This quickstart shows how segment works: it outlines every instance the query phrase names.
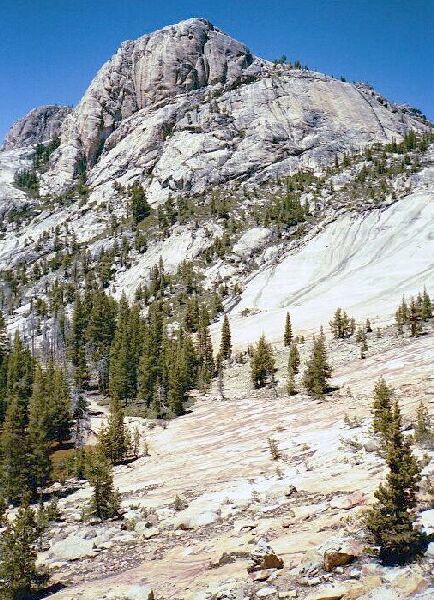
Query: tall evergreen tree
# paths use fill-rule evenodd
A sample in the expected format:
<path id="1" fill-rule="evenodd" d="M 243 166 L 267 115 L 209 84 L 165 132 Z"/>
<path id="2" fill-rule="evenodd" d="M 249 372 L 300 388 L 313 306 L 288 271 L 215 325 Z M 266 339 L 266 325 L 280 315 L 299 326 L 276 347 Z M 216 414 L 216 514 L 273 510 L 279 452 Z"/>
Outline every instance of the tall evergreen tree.
<path id="1" fill-rule="evenodd" d="M 420 310 L 420 306 L 418 306 L 416 302 L 413 297 L 410 302 L 409 309 L 408 319 L 410 327 L 410 332 L 412 337 L 416 337 L 420 335 L 422 331 L 421 316 Z"/>
<path id="2" fill-rule="evenodd" d="M 432 306 L 432 302 L 430 297 L 425 287 L 424 286 L 423 295 L 422 293 L 421 314 L 421 318 L 425 321 L 426 321 L 432 318 L 433 314 Z"/>
<path id="3" fill-rule="evenodd" d="M 303 375 L 303 384 L 310 395 L 320 398 L 326 393 L 328 385 L 328 380 L 331 376 L 332 370 L 328 362 L 327 354 L 323 335 L 321 335 L 314 340 L 312 351 L 309 359 L 306 364 L 306 368 Z"/>
<path id="4" fill-rule="evenodd" d="M 25 502 L 20 508 L 12 524 L 8 523 L 6 530 L 2 535 L 0 542 L 0 597 L 5 600 L 30 600 L 35 597 L 34 592 L 42 583 L 46 581 L 46 577 L 37 572 L 36 561 L 37 556 L 36 543 L 40 533 L 37 525 L 34 511 Z"/>
<path id="5" fill-rule="evenodd" d="M 84 303 L 79 293 L 77 293 L 74 305 L 72 318 L 71 331 L 69 342 L 70 357 L 74 370 L 74 385 L 79 390 L 86 389 L 89 379 L 89 374 L 86 356 L 86 331 L 88 319 L 91 309 L 89 293 L 87 290 Z"/>
<path id="6" fill-rule="evenodd" d="M 421 533 L 414 527 L 416 518 L 414 512 L 416 505 L 416 496 L 421 475 L 419 466 L 411 451 L 410 443 L 404 436 L 402 432 L 400 409 L 396 401 L 392 413 L 392 418 L 387 438 L 384 442 L 384 448 L 386 452 L 386 462 L 389 469 L 385 484 L 381 484 L 375 494 L 377 502 L 368 512 L 365 519 L 365 524 L 374 544 L 380 547 L 379 556 L 383 563 L 390 564 L 401 564 L 407 561 L 420 552 Z"/>
<path id="7" fill-rule="evenodd" d="M 113 479 L 113 472 L 111 462 L 100 452 L 96 451 L 88 462 L 87 469 L 87 477 L 93 489 L 90 505 L 91 513 L 103 521 L 117 516 L 119 512 L 120 504 L 120 499 L 119 492 L 114 488 Z"/>
<path id="8" fill-rule="evenodd" d="M 29 443 L 31 451 L 31 468 L 36 487 L 42 487 L 48 480 L 50 472 L 50 424 L 51 426 L 50 416 L 47 404 L 47 392 L 46 377 L 40 365 L 36 365 L 32 394 L 29 405 L 29 422 L 27 431 L 29 435 Z"/>
<path id="9" fill-rule="evenodd" d="M 298 373 L 299 371 L 300 361 L 300 357 L 298 347 L 296 342 L 292 342 L 290 346 L 289 356 L 288 361 L 288 368 L 293 370 L 294 375 Z"/>
<path id="10" fill-rule="evenodd" d="M 276 370 L 274 354 L 271 344 L 267 342 L 264 333 L 260 338 L 255 348 L 253 348 L 250 363 L 252 381 L 255 388 L 262 388 L 269 382 L 273 382 Z"/>
<path id="11" fill-rule="evenodd" d="M 98 388 L 103 393 L 108 393 L 109 370 L 110 348 L 114 337 L 116 326 L 116 302 L 102 290 L 97 290 L 94 294 L 90 316 L 86 331 L 86 337 L 90 350 L 90 355 L 97 372 L 98 378 Z"/>
<path id="12" fill-rule="evenodd" d="M 287 347 L 291 344 L 292 338 L 292 327 L 291 320 L 289 312 L 287 312 L 286 315 L 285 325 L 284 332 L 284 346 Z"/>
<path id="13" fill-rule="evenodd" d="M 124 422 L 124 413 L 119 398 L 113 397 L 110 403 L 110 413 L 108 419 L 107 425 L 100 430 L 98 437 L 98 443 L 102 453 L 112 464 L 116 464 L 120 462 L 127 456 L 129 448 L 129 433 Z"/>
<path id="14" fill-rule="evenodd" d="M 431 421 L 427 408 L 421 399 L 417 410 L 415 430 L 414 437 L 416 442 L 423 444 L 427 444 L 431 445 L 434 441 L 434 433 L 432 430 Z"/>
<path id="15" fill-rule="evenodd" d="M 138 350 L 136 346 L 135 339 L 136 333 L 132 324 L 132 313 L 125 296 L 123 295 L 120 302 L 115 334 L 110 352 L 109 389 L 111 396 L 124 402 L 130 401 L 136 397 L 137 391 Z"/>
<path id="16" fill-rule="evenodd" d="M 71 434 L 72 420 L 72 403 L 70 394 L 64 371 L 60 366 L 54 366 L 50 368 L 48 373 L 51 379 L 51 383 L 50 388 L 51 394 L 48 400 L 48 406 L 50 418 L 50 439 L 54 441 L 61 442 L 69 439 Z"/>
<path id="17" fill-rule="evenodd" d="M 372 407 L 373 419 L 373 427 L 374 433 L 380 433 L 383 437 L 387 438 L 392 418 L 392 401 L 393 391 L 385 382 L 384 378 L 381 377 L 376 383 L 374 389 L 374 398 Z"/>
<path id="18" fill-rule="evenodd" d="M 23 343 L 17 330 L 16 331 L 7 364 L 7 396 L 10 397 L 14 396 L 21 405 L 20 410 L 20 416 L 23 420 L 22 426 L 27 425 L 28 415 L 28 403 L 32 392 L 33 370 L 33 361 L 30 351 Z"/>
<path id="19" fill-rule="evenodd" d="M 198 375 L 200 383 L 203 387 L 207 387 L 210 383 L 215 374 L 215 364 L 213 356 L 213 351 L 210 332 L 208 326 L 201 326 L 198 332 L 197 337 L 198 370 Z"/>
<path id="20" fill-rule="evenodd" d="M 225 313 L 222 327 L 221 338 L 220 350 L 219 354 L 220 354 L 222 360 L 230 359 L 232 350 L 231 337 L 230 325 L 229 320 L 227 315 Z"/>
<path id="21" fill-rule="evenodd" d="M 157 386 L 157 380 L 160 386 L 163 378 L 164 355 L 163 348 L 164 330 L 164 326 L 162 306 L 161 302 L 153 302 L 150 307 L 146 325 L 144 329 L 142 349 L 139 364 L 138 380 L 139 390 L 138 395 L 140 400 L 144 402 L 149 408 L 154 398 L 154 392 Z"/>
<path id="22" fill-rule="evenodd" d="M 7 334 L 6 323 L 2 313 L 0 310 L 0 425 L 3 422 L 6 410 L 7 379 L 7 366 L 9 350 L 9 342 Z"/>
<path id="23" fill-rule="evenodd" d="M 17 395 L 9 399 L 0 442 L 1 454 L 1 495 L 7 499 L 10 503 L 18 504 L 26 494 L 34 494 L 36 487 L 35 481 L 32 474 L 32 460 L 30 443 L 28 434 L 26 430 L 26 420 L 23 416 L 23 406 Z"/>

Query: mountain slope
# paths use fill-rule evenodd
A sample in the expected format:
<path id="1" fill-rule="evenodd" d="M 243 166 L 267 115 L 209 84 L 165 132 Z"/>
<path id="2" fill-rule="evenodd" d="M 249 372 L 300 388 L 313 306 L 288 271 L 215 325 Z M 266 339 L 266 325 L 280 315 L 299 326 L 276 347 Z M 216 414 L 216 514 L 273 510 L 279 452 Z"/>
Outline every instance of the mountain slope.
<path id="1" fill-rule="evenodd" d="M 349 212 L 325 225 L 321 231 L 306 242 L 299 250 L 280 257 L 250 280 L 242 294 L 240 303 L 232 310 L 234 339 L 240 344 L 251 343 L 264 332 L 273 339 L 280 339 L 286 312 L 290 311 L 297 329 L 316 327 L 321 323 L 326 326 L 335 307 L 342 306 L 358 319 L 392 316 L 402 295 L 408 297 L 425 286 L 429 289 L 434 289 L 434 268 L 432 263 L 434 232 L 434 167 L 430 166 L 414 177 L 414 191 L 389 207 L 360 214 Z M 241 312 L 248 310 L 254 312 L 253 316 L 241 317 Z"/>

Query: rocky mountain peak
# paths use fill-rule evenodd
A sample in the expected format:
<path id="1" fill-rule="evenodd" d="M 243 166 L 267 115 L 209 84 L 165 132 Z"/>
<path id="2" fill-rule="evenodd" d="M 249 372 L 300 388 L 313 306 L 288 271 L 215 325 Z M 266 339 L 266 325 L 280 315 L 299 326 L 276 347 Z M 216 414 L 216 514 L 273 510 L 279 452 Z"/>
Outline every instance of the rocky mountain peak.
<path id="1" fill-rule="evenodd" d="M 136 40 L 123 43 L 117 52 L 99 71 L 75 111 L 66 132 L 66 138 L 71 139 L 71 129 L 75 132 L 76 147 L 80 147 L 88 164 L 93 164 L 97 158 L 107 137 L 115 130 L 119 123 L 141 109 L 155 105 L 179 94 L 216 84 L 231 85 L 240 80 L 255 60 L 246 46 L 228 36 L 204 19 L 189 19 L 143 36 Z"/>
<path id="2" fill-rule="evenodd" d="M 22 118 L 16 121 L 8 131 L 1 149 L 4 150 L 11 150 L 15 148 L 36 145 L 34 144 L 45 142 L 55 137 L 60 135 L 61 126 L 65 118 L 73 109 L 66 106 L 52 105 L 45 105 L 33 109 L 26 115 Z"/>

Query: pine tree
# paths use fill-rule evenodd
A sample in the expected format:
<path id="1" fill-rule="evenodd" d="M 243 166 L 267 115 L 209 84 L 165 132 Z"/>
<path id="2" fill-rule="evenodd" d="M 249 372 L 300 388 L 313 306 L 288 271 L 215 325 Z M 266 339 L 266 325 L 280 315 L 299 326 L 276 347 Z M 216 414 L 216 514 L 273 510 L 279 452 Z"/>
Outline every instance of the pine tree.
<path id="1" fill-rule="evenodd" d="M 6 324 L 4 317 L 0 310 L 0 425 L 3 422 L 6 410 L 7 378 L 7 366 L 9 350 L 9 340 L 8 340 Z"/>
<path id="2" fill-rule="evenodd" d="M 300 357 L 298 347 L 296 342 L 295 341 L 291 343 L 290 348 L 288 362 L 288 368 L 292 370 L 295 376 L 299 371 L 300 361 Z"/>
<path id="3" fill-rule="evenodd" d="M 369 317 L 366 321 L 365 330 L 367 334 L 372 333 L 373 330 L 372 329 L 371 323 L 369 319 Z"/>
<path id="4" fill-rule="evenodd" d="M 310 395 L 320 398 L 327 392 L 328 380 L 331 376 L 332 370 L 328 362 L 326 350 L 323 336 L 320 336 L 314 340 L 311 356 L 307 362 L 305 371 L 303 375 L 303 384 Z"/>
<path id="5" fill-rule="evenodd" d="M 374 433 L 379 433 L 385 438 L 387 438 L 392 418 L 392 403 L 393 391 L 386 383 L 382 376 L 376 383 L 374 387 L 374 396 L 372 408 L 373 418 L 373 427 Z"/>
<path id="6" fill-rule="evenodd" d="M 402 312 L 402 308 L 401 306 L 396 310 L 395 315 L 395 320 L 397 328 L 398 335 L 403 335 L 404 331 L 404 320 Z"/>
<path id="7" fill-rule="evenodd" d="M 65 373 L 62 368 L 54 366 L 48 370 L 48 375 L 52 378 L 50 387 L 51 393 L 47 401 L 50 421 L 49 438 L 54 441 L 61 442 L 69 439 L 71 434 L 72 420 L 72 403 L 66 378 Z"/>
<path id="8" fill-rule="evenodd" d="M 23 343 L 19 335 L 18 331 L 16 331 L 14 338 L 12 347 L 8 357 L 7 368 L 7 397 L 15 396 L 20 404 L 20 416 L 23 420 L 22 425 L 27 426 L 28 414 L 27 409 L 30 396 L 32 392 L 33 370 L 33 362 L 31 354 L 29 350 Z"/>
<path id="9" fill-rule="evenodd" d="M 295 375 L 294 368 L 289 363 L 288 369 L 287 390 L 287 391 L 289 395 L 293 395 L 297 394 L 297 392 L 295 382 Z"/>
<path id="10" fill-rule="evenodd" d="M 262 388 L 269 382 L 273 382 L 275 371 L 276 373 L 274 353 L 271 344 L 267 342 L 264 333 L 260 338 L 256 346 L 252 351 L 250 364 L 252 381 L 255 388 Z"/>
<path id="11" fill-rule="evenodd" d="M 100 430 L 98 437 L 98 443 L 102 453 L 112 464 L 116 464 L 122 461 L 128 455 L 129 433 L 124 422 L 124 414 L 119 398 L 112 398 L 110 404 L 110 413 L 108 419 L 107 425 Z"/>
<path id="12" fill-rule="evenodd" d="M 151 211 L 151 207 L 147 201 L 145 191 L 142 185 L 136 182 L 129 187 L 129 192 L 131 208 L 131 213 L 134 225 L 136 226 L 145 218 L 149 215 Z"/>
<path id="13" fill-rule="evenodd" d="M 149 308 L 149 313 L 143 335 L 142 350 L 139 362 L 138 373 L 138 398 L 149 407 L 155 399 L 154 393 L 158 381 L 160 386 L 163 379 L 164 353 L 163 349 L 164 331 L 164 326 L 162 306 L 162 302 L 153 302 Z"/>
<path id="14" fill-rule="evenodd" d="M 409 309 L 408 319 L 410 327 L 410 332 L 412 337 L 416 337 L 420 335 L 422 331 L 420 308 L 417 304 L 413 297 L 410 302 Z"/>
<path id="15" fill-rule="evenodd" d="M 411 451 L 410 442 L 404 438 L 402 431 L 400 409 L 396 401 L 392 413 L 392 418 L 384 446 L 386 453 L 386 462 L 389 469 L 385 484 L 381 484 L 375 494 L 377 502 L 367 513 L 365 519 L 365 524 L 374 544 L 379 546 L 379 556 L 381 561 L 386 564 L 402 564 L 416 556 L 420 551 L 421 534 L 415 527 L 415 520 L 416 495 L 418 491 L 418 484 L 421 478 L 419 466 Z"/>
<path id="16" fill-rule="evenodd" d="M 115 333 L 110 352 L 109 390 L 112 397 L 126 402 L 135 398 L 137 394 L 138 349 L 136 339 L 138 323 L 133 323 L 132 319 L 133 313 L 129 307 L 125 295 L 123 295 L 119 305 L 119 310 Z"/>
<path id="17" fill-rule="evenodd" d="M 6 530 L 2 535 L 0 543 L 0 597 L 5 600 L 22 600 L 34 598 L 34 590 L 46 581 L 46 577 L 38 573 L 36 566 L 36 543 L 40 534 L 36 521 L 34 512 L 25 502 L 20 508 L 12 524 L 8 523 Z"/>
<path id="18" fill-rule="evenodd" d="M 90 512 L 101 520 L 106 520 L 117 516 L 120 508 L 120 499 L 119 492 L 114 488 L 112 466 L 109 460 L 100 452 L 96 451 L 88 462 L 87 469 L 87 477 L 93 489 L 93 492 L 90 504 Z"/>
<path id="19" fill-rule="evenodd" d="M 213 356 L 213 351 L 210 332 L 208 326 L 201 326 L 198 332 L 197 337 L 198 372 L 200 376 L 202 387 L 207 388 L 215 374 L 215 364 Z"/>
<path id="20" fill-rule="evenodd" d="M 30 444 L 28 435 L 24 424 L 25 420 L 22 414 L 23 408 L 22 404 L 17 396 L 9 399 L 7 410 L 0 441 L 1 457 L 1 475 L 0 479 L 1 487 L 1 495 L 11 503 L 18 504 L 27 493 L 33 496 L 36 489 L 36 485 L 32 472 L 32 461 Z"/>
<path id="21" fill-rule="evenodd" d="M 416 417 L 416 423 L 414 437 L 415 441 L 422 444 L 431 444 L 434 440 L 434 433 L 432 430 L 430 417 L 427 409 L 425 405 L 421 399 L 418 407 Z"/>
<path id="22" fill-rule="evenodd" d="M 98 375 L 98 387 L 101 393 L 108 393 L 109 370 L 110 348 L 114 337 L 116 325 L 116 302 L 102 290 L 97 290 L 94 295 L 92 303 L 92 307 L 86 331 L 86 338 L 90 351 L 90 355 Z"/>
<path id="23" fill-rule="evenodd" d="M 90 314 L 91 308 L 91 304 L 89 288 L 87 287 L 84 303 L 79 293 L 77 294 L 74 305 L 69 343 L 69 351 L 70 357 L 74 371 L 74 385 L 79 391 L 84 389 L 88 386 L 89 376 L 88 367 L 86 357 L 86 336 L 85 334 L 88 320 L 86 316 Z"/>
<path id="24" fill-rule="evenodd" d="M 289 312 L 287 312 L 286 315 L 285 325 L 284 332 L 284 346 L 286 347 L 290 346 L 292 339 L 292 327 L 291 320 Z"/>
<path id="25" fill-rule="evenodd" d="M 230 324 L 227 316 L 225 313 L 223 322 L 221 335 L 220 354 L 222 360 L 226 360 L 230 359 L 232 347 L 231 340 Z"/>
<path id="26" fill-rule="evenodd" d="M 31 464 L 35 487 L 41 487 L 45 485 L 49 478 L 51 465 L 50 460 L 50 445 L 49 438 L 51 421 L 49 412 L 47 409 L 47 394 L 46 377 L 42 370 L 41 365 L 36 366 L 32 394 L 29 405 L 29 422 L 27 431 L 29 435 L 29 443 L 31 451 Z"/>
<path id="27" fill-rule="evenodd" d="M 432 318 L 432 312 L 433 314 L 432 306 L 432 302 L 428 293 L 425 287 L 424 288 L 422 296 L 421 312 L 421 316 L 422 320 L 426 321 Z"/>

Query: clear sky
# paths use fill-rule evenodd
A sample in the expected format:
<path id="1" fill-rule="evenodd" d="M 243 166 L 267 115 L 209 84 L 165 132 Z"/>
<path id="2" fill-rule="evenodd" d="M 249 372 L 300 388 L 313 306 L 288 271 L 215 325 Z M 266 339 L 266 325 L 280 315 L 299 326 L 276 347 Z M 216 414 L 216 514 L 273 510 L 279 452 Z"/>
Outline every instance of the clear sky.
<path id="1" fill-rule="evenodd" d="M 408 103 L 422 110 L 429 118 L 434 119 L 434 0 L 129 0 L 0 0 L 0 140 L 11 123 L 37 105 L 52 103 L 75 105 L 98 69 L 116 50 L 121 42 L 189 17 L 205 17 L 226 32 L 249 46 L 253 53 L 268 59 L 274 59 L 284 54 L 291 60 L 299 59 L 310 67 L 332 75 L 345 76 L 348 80 L 367 81 L 391 100 Z"/>

